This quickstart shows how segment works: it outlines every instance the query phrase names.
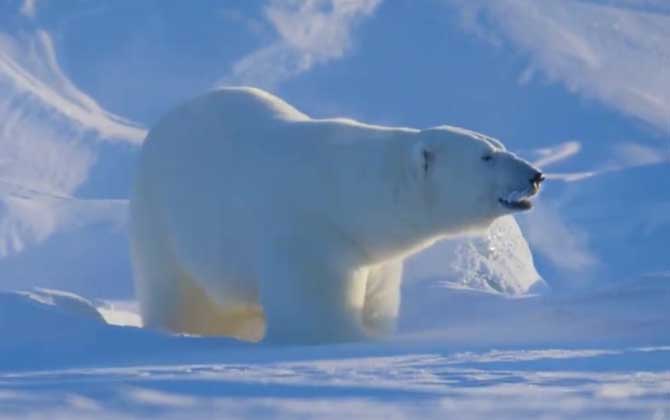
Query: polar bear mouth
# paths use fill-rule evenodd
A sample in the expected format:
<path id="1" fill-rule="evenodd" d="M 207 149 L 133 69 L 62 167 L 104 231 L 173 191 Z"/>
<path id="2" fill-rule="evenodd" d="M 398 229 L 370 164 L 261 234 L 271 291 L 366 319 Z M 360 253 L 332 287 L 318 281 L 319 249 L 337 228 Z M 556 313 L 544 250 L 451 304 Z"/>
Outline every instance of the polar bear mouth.
<path id="1" fill-rule="evenodd" d="M 527 210 L 531 209 L 533 205 L 529 198 L 534 195 L 533 191 L 526 190 L 522 191 L 514 191 L 510 193 L 505 197 L 498 198 L 499 203 L 504 207 L 510 210 L 516 211 L 520 211 Z"/>

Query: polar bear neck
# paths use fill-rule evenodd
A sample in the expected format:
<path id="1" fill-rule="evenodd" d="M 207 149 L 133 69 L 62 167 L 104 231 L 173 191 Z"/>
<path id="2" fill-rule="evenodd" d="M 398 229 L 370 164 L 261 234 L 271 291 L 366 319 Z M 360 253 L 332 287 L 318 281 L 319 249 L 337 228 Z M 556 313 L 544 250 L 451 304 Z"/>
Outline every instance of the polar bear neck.
<path id="1" fill-rule="evenodd" d="M 326 174 L 314 195 L 327 202 L 327 216 L 334 228 L 338 230 L 357 257 L 367 264 L 374 264 L 385 260 L 404 257 L 430 245 L 440 237 L 429 225 L 418 194 L 409 156 L 418 130 L 413 129 L 380 127 L 362 124 L 353 121 L 339 120 L 312 120 L 304 124 L 307 129 L 316 128 L 322 137 L 318 140 L 321 144 L 313 153 L 323 153 L 323 158 L 315 157 L 318 162 L 328 161 Z"/>

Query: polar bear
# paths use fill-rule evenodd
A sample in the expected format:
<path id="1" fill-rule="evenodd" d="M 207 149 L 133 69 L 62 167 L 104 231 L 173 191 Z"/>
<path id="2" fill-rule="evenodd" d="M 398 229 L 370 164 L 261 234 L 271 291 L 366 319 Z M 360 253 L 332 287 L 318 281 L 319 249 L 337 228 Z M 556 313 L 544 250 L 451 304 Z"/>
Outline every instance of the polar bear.
<path id="1" fill-rule="evenodd" d="M 363 340 L 387 335 L 393 331 L 399 308 L 403 259 L 443 238 L 484 230 L 498 217 L 531 208 L 530 197 L 537 193 L 543 177 L 539 170 L 505 150 L 500 142 L 475 132 L 449 126 L 420 129 L 375 126 L 346 119 L 313 119 L 276 97 L 257 88 L 222 88 L 195 99 L 169 113 L 149 132 L 141 154 L 131 201 L 130 238 L 136 288 L 144 326 L 192 334 L 229 336 L 244 340 L 292 343 L 319 343 Z"/>

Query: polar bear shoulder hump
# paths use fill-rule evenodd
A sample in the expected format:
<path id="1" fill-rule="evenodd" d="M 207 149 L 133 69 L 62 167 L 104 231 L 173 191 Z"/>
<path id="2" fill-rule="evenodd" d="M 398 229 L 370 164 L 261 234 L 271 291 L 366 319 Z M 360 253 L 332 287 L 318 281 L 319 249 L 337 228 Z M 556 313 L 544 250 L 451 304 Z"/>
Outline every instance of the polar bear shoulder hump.
<path id="1" fill-rule="evenodd" d="M 197 109 L 201 108 L 229 115 L 233 115 L 237 118 L 247 120 L 277 119 L 291 121 L 305 121 L 311 118 L 281 99 L 265 91 L 251 87 L 221 87 L 193 100 L 187 107 L 191 109 Z"/>
<path id="2" fill-rule="evenodd" d="M 503 151 L 506 151 L 506 148 L 503 143 L 496 139 L 478 132 L 459 127 L 448 125 L 439 125 L 441 126 L 432 127 L 431 130 L 442 130 L 451 132 L 458 135 L 461 135 L 481 140 L 489 144 L 496 149 Z"/>

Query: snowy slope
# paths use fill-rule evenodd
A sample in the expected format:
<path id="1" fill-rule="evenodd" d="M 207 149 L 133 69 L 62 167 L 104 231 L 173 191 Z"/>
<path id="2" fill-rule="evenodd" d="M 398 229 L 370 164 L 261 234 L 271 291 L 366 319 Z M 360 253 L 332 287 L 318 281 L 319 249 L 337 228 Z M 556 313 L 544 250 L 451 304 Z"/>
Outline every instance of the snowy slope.
<path id="1" fill-rule="evenodd" d="M 669 269 L 670 249 L 667 243 L 670 231 L 670 163 L 660 163 L 607 173 L 584 180 L 578 185 L 567 185 L 556 203 L 558 211 L 565 212 L 575 224 L 587 229 L 592 239 L 590 245 L 593 253 L 605 264 L 604 275 L 608 280 L 627 280 L 636 275 L 657 273 Z M 610 260 L 613 255 L 617 256 L 616 261 Z"/>
<path id="2" fill-rule="evenodd" d="M 129 281 L 119 282 L 114 278 L 129 277 L 125 232 L 126 201 L 135 156 L 144 134 L 143 128 L 105 110 L 92 98 L 82 91 L 67 77 L 58 60 L 53 39 L 46 31 L 28 30 L 15 35 L 0 32 L 0 118 L 2 122 L 0 134 L 0 275 L 3 279 L 1 288 L 7 290 L 36 286 L 63 288 L 91 296 L 129 296 L 130 290 Z"/>
<path id="3" fill-rule="evenodd" d="M 606 172 L 575 182 L 554 182 L 545 189 L 544 200 L 540 201 L 535 211 L 521 219 L 522 226 L 537 258 L 545 265 L 544 277 L 553 279 L 552 286 L 560 290 L 583 289 L 606 286 L 613 283 L 631 281 L 640 277 L 664 272 L 670 269 L 670 250 L 666 244 L 670 230 L 670 163 L 661 162 Z M 562 226 L 556 224 L 559 217 L 564 222 Z"/>

